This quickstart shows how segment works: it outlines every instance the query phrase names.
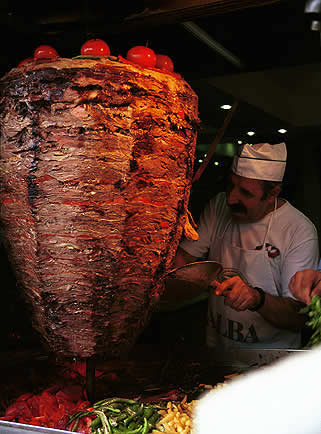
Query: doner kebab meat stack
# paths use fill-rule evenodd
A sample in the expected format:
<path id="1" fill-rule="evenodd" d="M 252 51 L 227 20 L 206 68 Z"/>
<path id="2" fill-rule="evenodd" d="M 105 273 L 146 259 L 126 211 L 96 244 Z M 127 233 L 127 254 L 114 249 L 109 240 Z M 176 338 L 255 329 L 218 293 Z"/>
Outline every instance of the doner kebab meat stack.
<path id="1" fill-rule="evenodd" d="M 178 75 L 136 65 L 111 57 L 58 59 L 34 61 L 13 69 L 1 81 L 1 217 L 5 245 L 20 287 L 32 310 L 33 324 L 50 350 L 58 355 L 83 358 L 94 356 L 117 357 L 129 351 L 148 322 L 155 302 L 163 291 L 163 277 L 169 270 L 184 228 L 192 235 L 196 236 L 188 220 L 188 203 L 191 184 L 198 120 L 198 98 L 189 85 Z"/>

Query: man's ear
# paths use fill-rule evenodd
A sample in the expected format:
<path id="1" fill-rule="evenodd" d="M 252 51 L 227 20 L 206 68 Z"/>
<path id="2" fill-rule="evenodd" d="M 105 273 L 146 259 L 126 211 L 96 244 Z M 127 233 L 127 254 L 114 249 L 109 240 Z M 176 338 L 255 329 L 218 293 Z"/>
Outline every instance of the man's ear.
<path id="1" fill-rule="evenodd" d="M 276 186 L 272 189 L 270 190 L 268 194 L 268 198 L 271 202 L 275 200 L 274 199 L 278 197 L 281 191 L 281 187 L 282 186 L 278 185 Z"/>

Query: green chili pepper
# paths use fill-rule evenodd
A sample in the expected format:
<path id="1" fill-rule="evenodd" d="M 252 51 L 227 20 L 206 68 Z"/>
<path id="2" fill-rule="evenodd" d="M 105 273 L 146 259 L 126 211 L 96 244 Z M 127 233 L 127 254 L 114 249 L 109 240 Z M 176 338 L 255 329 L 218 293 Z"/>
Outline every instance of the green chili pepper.
<path id="1" fill-rule="evenodd" d="M 142 403 L 141 405 L 137 411 L 126 419 L 124 421 L 125 426 L 128 426 L 129 422 L 130 422 L 135 418 L 142 414 L 143 414 L 144 409 L 144 405 Z"/>
<path id="2" fill-rule="evenodd" d="M 306 314 L 309 318 L 305 325 L 309 326 L 312 330 L 312 334 L 305 348 L 309 348 L 321 342 L 321 297 L 317 296 L 313 296 L 310 305 L 307 306 L 300 310 L 300 313 Z"/>
<path id="3" fill-rule="evenodd" d="M 153 408 L 149 407 L 148 407 L 144 409 L 144 413 L 143 413 L 145 418 L 147 419 L 151 417 L 154 412 Z"/>
<path id="4" fill-rule="evenodd" d="M 136 429 L 137 425 L 138 424 L 134 421 L 133 421 L 129 423 L 127 427 L 129 429 L 127 430 L 132 430 Z"/>
<path id="5" fill-rule="evenodd" d="M 82 417 L 92 414 L 92 411 L 82 411 L 75 413 L 69 417 L 68 425 L 75 421 L 74 425 L 73 425 L 72 429 L 73 433 L 77 429 L 79 421 Z"/>
<path id="6" fill-rule="evenodd" d="M 72 428 L 72 432 L 75 432 L 77 428 L 79 421 L 79 419 L 78 419 L 76 420 L 75 421 L 75 422 Z"/>
<path id="7" fill-rule="evenodd" d="M 93 420 L 90 426 L 91 430 L 93 431 L 99 428 L 102 424 L 101 420 L 99 416 L 97 416 L 97 418 Z"/>
<path id="8" fill-rule="evenodd" d="M 107 406 L 103 405 L 99 407 L 99 409 L 105 411 L 107 410 L 113 413 L 120 414 L 121 412 L 121 410 L 119 409 L 113 408 L 109 406 Z"/>
<path id="9" fill-rule="evenodd" d="M 140 425 L 139 427 L 133 430 L 124 431 L 127 433 L 125 434 L 132 434 L 141 433 L 141 432 L 143 425 Z"/>
<path id="10" fill-rule="evenodd" d="M 154 427 L 158 421 L 160 417 L 159 413 L 157 412 L 155 412 L 149 419 L 148 421 L 151 426 L 152 424 L 152 427 Z"/>
<path id="11" fill-rule="evenodd" d="M 138 411 L 135 411 L 131 408 L 130 407 L 126 407 L 125 410 L 129 415 L 130 416 L 135 416 L 137 412 Z"/>
<path id="12" fill-rule="evenodd" d="M 103 405 L 107 405 L 108 406 L 113 403 L 120 403 L 133 404 L 137 404 L 137 401 L 124 398 L 115 397 L 113 398 L 105 399 L 97 402 L 92 406 L 95 408 L 96 408 Z"/>
<path id="13" fill-rule="evenodd" d="M 149 430 L 147 418 L 145 416 L 144 419 L 144 425 L 142 430 L 142 434 L 147 434 L 148 430 Z"/>
<path id="14" fill-rule="evenodd" d="M 129 430 L 127 429 L 123 430 L 117 429 L 113 429 L 113 433 L 118 434 L 140 434 L 142 432 L 143 426 L 142 424 L 141 426 L 134 430 Z"/>
<path id="15" fill-rule="evenodd" d="M 128 416 L 126 413 L 121 413 L 116 419 L 116 420 L 118 423 L 126 419 Z"/>
<path id="16" fill-rule="evenodd" d="M 100 417 L 102 423 L 103 429 L 104 434 L 107 434 L 112 433 L 112 429 L 108 420 L 108 419 L 105 414 L 102 411 L 96 410 L 95 409 L 95 413 Z"/>
<path id="17" fill-rule="evenodd" d="M 77 412 L 70 416 L 69 420 L 69 424 L 70 423 L 74 420 L 78 418 L 80 418 L 87 415 L 91 413 L 91 411 L 79 411 L 81 412 Z"/>

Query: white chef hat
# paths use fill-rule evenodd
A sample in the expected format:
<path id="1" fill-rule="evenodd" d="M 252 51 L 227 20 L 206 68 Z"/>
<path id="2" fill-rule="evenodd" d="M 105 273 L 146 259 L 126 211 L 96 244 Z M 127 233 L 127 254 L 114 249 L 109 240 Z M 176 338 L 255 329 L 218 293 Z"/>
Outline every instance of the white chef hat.
<path id="1" fill-rule="evenodd" d="M 261 143 L 252 145 L 246 144 L 242 146 L 238 155 L 234 156 L 232 167 L 233 173 L 248 178 L 270 181 L 274 181 L 281 182 L 284 175 L 286 164 L 287 152 L 285 142 L 277 144 Z"/>

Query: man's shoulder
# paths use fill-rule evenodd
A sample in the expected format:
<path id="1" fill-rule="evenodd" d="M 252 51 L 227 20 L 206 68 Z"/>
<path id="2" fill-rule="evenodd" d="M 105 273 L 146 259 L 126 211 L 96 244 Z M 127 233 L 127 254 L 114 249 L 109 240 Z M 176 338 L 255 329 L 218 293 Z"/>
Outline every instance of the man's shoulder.
<path id="1" fill-rule="evenodd" d="M 286 231 L 289 229 L 299 239 L 300 235 L 307 237 L 317 238 L 317 232 L 315 226 L 311 220 L 301 211 L 292 205 L 288 201 L 278 210 L 280 211 L 277 216 L 277 220 L 279 224 L 279 228 L 283 226 Z"/>
<path id="2" fill-rule="evenodd" d="M 287 201 L 285 201 L 285 203 L 280 209 L 280 217 L 285 219 L 289 219 L 287 224 L 291 224 L 291 221 L 294 225 L 301 224 L 305 224 L 308 226 L 314 226 L 314 225 L 310 219 L 304 213 L 294 206 Z"/>

